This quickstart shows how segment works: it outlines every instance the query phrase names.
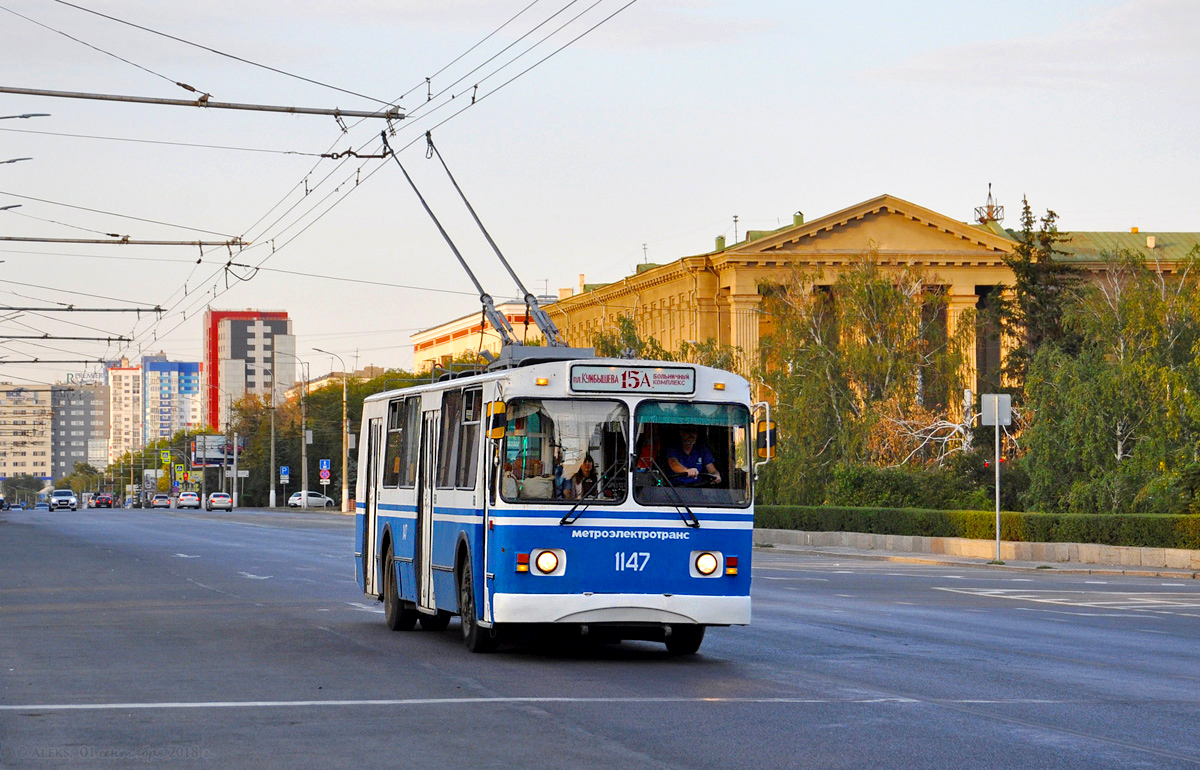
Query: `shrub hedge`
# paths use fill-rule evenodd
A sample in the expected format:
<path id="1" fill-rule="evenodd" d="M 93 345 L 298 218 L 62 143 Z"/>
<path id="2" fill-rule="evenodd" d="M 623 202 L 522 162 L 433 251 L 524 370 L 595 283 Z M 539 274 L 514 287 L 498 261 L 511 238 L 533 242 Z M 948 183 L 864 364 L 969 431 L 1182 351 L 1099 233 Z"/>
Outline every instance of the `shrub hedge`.
<path id="1" fill-rule="evenodd" d="M 977 539 L 995 539 L 995 512 L 964 510 L 937 510 L 904 508 L 760 505 L 755 509 L 755 526 L 759 528 L 788 529 L 807 531 L 837 531 L 931 537 L 955 537 Z M 1001 536 L 1004 540 L 1021 542 L 1082 543 L 1126 546 L 1200 549 L 1200 516 L 1165 514 L 1059 514 L 1024 512 L 1001 512 Z"/>

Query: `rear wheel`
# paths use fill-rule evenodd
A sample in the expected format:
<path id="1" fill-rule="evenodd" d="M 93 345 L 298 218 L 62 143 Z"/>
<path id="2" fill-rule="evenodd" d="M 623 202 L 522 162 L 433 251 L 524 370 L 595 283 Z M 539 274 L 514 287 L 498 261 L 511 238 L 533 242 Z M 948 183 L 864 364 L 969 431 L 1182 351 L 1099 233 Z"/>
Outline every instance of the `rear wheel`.
<path id="1" fill-rule="evenodd" d="M 414 606 L 403 601 L 399 598 L 395 570 L 395 562 L 390 546 L 385 557 L 384 587 L 384 600 L 385 620 L 388 627 L 394 631 L 407 631 L 413 629 L 417 620 L 418 613 Z"/>
<path id="2" fill-rule="evenodd" d="M 485 653 L 494 650 L 496 645 L 495 629 L 480 628 L 476 615 L 472 570 L 469 558 L 463 560 L 459 573 L 459 603 L 463 641 L 469 651 L 475 653 Z"/>
<path id="3" fill-rule="evenodd" d="M 671 634 L 664 639 L 667 650 L 672 654 L 685 655 L 695 654 L 702 644 L 705 633 L 705 625 L 677 625 L 671 627 Z"/>

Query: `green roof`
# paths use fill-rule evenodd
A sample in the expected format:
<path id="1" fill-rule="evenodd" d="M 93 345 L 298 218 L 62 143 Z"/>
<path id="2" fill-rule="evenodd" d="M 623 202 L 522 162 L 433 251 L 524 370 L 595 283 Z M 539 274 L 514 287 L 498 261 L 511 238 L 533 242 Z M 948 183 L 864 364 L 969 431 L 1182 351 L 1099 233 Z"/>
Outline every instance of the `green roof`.
<path id="1" fill-rule="evenodd" d="M 1067 261 L 1092 262 L 1101 260 L 1105 254 L 1113 254 L 1123 250 L 1146 257 L 1150 256 L 1147 239 L 1153 236 L 1155 244 L 1153 254 L 1160 259 L 1171 261 L 1183 259 L 1194 249 L 1200 246 L 1200 233 L 1170 232 L 1067 232 L 1064 239 L 1057 247 L 1065 253 L 1060 259 Z"/>

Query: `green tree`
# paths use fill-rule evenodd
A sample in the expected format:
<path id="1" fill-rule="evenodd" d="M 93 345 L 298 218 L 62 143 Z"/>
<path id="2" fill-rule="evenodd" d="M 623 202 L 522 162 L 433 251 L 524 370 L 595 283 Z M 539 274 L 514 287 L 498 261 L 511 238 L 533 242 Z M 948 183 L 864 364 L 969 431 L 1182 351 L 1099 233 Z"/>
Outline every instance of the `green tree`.
<path id="1" fill-rule="evenodd" d="M 776 500 L 820 503 L 835 468 L 843 464 L 898 465 L 937 461 L 962 446 L 965 431 L 952 417 L 953 394 L 961 391 L 968 338 L 973 321 L 969 313 L 960 318 L 953 335 L 949 334 L 946 315 L 948 299 L 932 277 L 913 267 L 884 272 L 873 253 L 864 254 L 841 272 L 831 286 L 819 272 L 797 270 L 787 281 L 764 286 L 764 311 L 771 317 L 772 331 L 762 341 L 759 377 L 774 394 L 781 435 L 780 453 L 767 486 Z"/>
<path id="2" fill-rule="evenodd" d="M 5 499 L 11 503 L 20 501 L 29 504 L 36 503 L 39 494 L 46 486 L 46 482 L 40 478 L 26 474 L 19 474 L 5 478 L 3 483 Z"/>
<path id="3" fill-rule="evenodd" d="M 1200 347 L 1200 259 L 1195 251 L 1169 275 L 1132 253 L 1107 254 L 1105 266 L 1094 283 L 1081 290 L 1063 315 L 1066 331 L 1080 339 L 1078 355 L 1051 344 L 1042 346 L 1031 363 L 1026 387 L 1030 426 L 1025 437 L 1030 482 L 1029 505 L 1046 510 L 1091 512 L 1180 511 L 1192 506 L 1197 491 L 1191 481 L 1200 458 L 1200 365 L 1195 356 Z"/>
<path id="4" fill-rule="evenodd" d="M 1065 322 L 1066 314 L 1077 293 L 1083 276 L 1077 268 L 1060 260 L 1064 253 L 1058 246 L 1066 237 L 1057 230 L 1057 214 L 1050 209 L 1039 219 L 1034 216 L 1027 199 L 1023 198 L 1020 230 L 1015 233 L 1016 247 L 1003 260 L 1014 276 L 1011 297 L 999 300 L 995 305 L 999 326 L 1007 337 L 1015 343 L 1006 357 L 1003 372 L 1006 378 L 1020 387 L 1024 384 L 1029 366 L 1038 350 L 1047 343 L 1053 343 L 1069 351 L 1078 350 L 1078 336 L 1071 333 Z"/>

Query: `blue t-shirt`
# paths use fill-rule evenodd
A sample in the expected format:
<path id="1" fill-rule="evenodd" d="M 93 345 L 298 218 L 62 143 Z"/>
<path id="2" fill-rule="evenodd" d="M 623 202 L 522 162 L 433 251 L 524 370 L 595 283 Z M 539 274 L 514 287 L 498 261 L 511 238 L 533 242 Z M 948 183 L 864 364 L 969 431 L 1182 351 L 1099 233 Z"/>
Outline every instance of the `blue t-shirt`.
<path id="1" fill-rule="evenodd" d="M 715 464 L 715 459 L 707 447 L 697 443 L 692 448 L 690 453 L 685 454 L 682 448 L 677 446 L 668 449 L 666 454 L 668 462 L 673 459 L 686 469 L 694 468 L 700 473 L 706 473 L 707 464 Z M 698 477 L 689 476 L 671 480 L 678 485 L 696 484 L 702 480 Z"/>

